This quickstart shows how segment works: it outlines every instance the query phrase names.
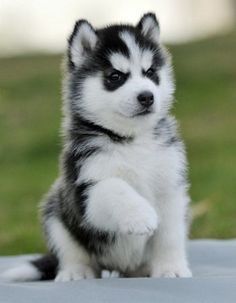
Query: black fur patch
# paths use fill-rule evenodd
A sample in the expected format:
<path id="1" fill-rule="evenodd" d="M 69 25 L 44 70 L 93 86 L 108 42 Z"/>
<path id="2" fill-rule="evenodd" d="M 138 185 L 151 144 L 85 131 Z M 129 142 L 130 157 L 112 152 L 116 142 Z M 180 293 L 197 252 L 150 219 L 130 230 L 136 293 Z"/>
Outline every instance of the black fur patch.
<path id="1" fill-rule="evenodd" d="M 119 71 L 116 71 L 112 69 L 110 70 L 105 71 L 104 75 L 103 84 L 104 82 L 104 87 L 109 91 L 113 91 L 120 87 L 126 82 L 130 75 L 130 73 L 123 73 Z M 116 75 L 119 75 L 119 79 L 115 81 L 112 81 L 110 74 L 113 72 L 118 74 Z"/>
<path id="2" fill-rule="evenodd" d="M 80 167 L 84 161 L 92 155 L 99 152 L 101 149 L 101 147 L 95 146 L 90 146 L 90 141 L 98 136 L 106 136 L 111 140 L 116 143 L 128 143 L 134 139 L 131 137 L 125 137 L 118 134 L 110 130 L 96 124 L 87 120 L 82 118 L 75 114 L 72 121 L 68 136 L 71 143 L 70 148 L 65 150 L 62 155 L 61 161 L 63 169 L 66 179 L 73 183 L 78 179 Z"/>
<path id="3" fill-rule="evenodd" d="M 91 226 L 92 227 L 86 226 L 81 226 L 75 229 L 73 225 L 70 230 L 72 234 L 87 251 L 91 254 L 101 255 L 105 252 L 107 247 L 113 245 L 115 241 L 115 234 L 102 231 L 96 229 Z"/>
<path id="4" fill-rule="evenodd" d="M 86 210 L 88 194 L 89 188 L 95 184 L 91 181 L 92 182 L 84 182 L 76 186 L 75 193 L 75 200 L 79 210 L 81 218 L 82 218 L 81 223 L 78 228 L 74 226 L 70 226 L 70 229 L 75 238 L 91 253 L 102 254 L 105 248 L 108 244 L 111 245 L 115 239 L 115 235 L 107 232 L 101 231 L 95 228 L 91 225 L 83 224 L 84 218 L 86 214 Z"/>
<path id="5" fill-rule="evenodd" d="M 89 147 L 83 150 L 77 151 L 77 150 L 79 146 L 78 144 L 74 144 L 74 149 L 72 143 L 72 148 L 64 152 L 61 160 L 66 179 L 73 183 L 78 179 L 80 168 L 82 164 L 87 158 L 96 153 L 99 151 L 99 147 Z M 82 144 L 86 142 L 82 140 L 81 140 L 79 141 L 81 142 L 76 142 Z"/>
<path id="6" fill-rule="evenodd" d="M 74 133 L 72 130 L 71 134 L 73 134 L 73 137 L 78 137 L 83 136 L 87 138 L 85 139 L 90 139 L 91 137 L 102 136 L 104 135 L 110 138 L 113 142 L 122 143 L 129 142 L 133 140 L 133 138 L 132 137 L 128 137 L 122 136 L 116 133 L 109 129 L 103 127 L 90 121 L 83 118 L 77 115 L 74 120 Z"/>
<path id="7" fill-rule="evenodd" d="M 93 182 L 84 182 L 77 185 L 76 184 L 75 193 L 75 202 L 78 207 L 81 217 L 84 217 L 86 212 L 86 207 L 88 195 L 88 191 L 89 189 L 93 184 Z"/>
<path id="8" fill-rule="evenodd" d="M 83 183 L 77 186 L 69 180 L 65 180 L 62 182 L 58 183 L 58 187 L 53 187 L 50 193 L 47 197 L 47 201 L 42 210 L 46 238 L 48 239 L 48 243 L 49 249 L 54 249 L 53 244 L 51 247 L 51 240 L 49 232 L 47 229 L 47 221 L 54 217 L 64 224 L 65 228 L 69 231 L 70 235 L 81 245 L 84 247 L 89 254 L 102 254 L 108 246 L 112 245 L 115 241 L 115 234 L 98 230 L 92 226 L 84 223 L 84 218 L 86 210 L 86 206 L 87 192 L 92 185 L 93 187 L 93 182 Z"/>
<path id="9" fill-rule="evenodd" d="M 145 50 L 151 50 L 154 56 L 154 60 L 153 62 L 156 66 L 160 68 L 165 62 L 164 57 L 158 44 L 157 45 L 151 40 L 143 35 L 142 34 L 139 27 L 135 27 L 128 25 L 118 25 L 120 26 L 114 25 L 116 26 L 111 26 L 97 31 L 98 37 L 100 40 L 100 44 L 99 48 L 95 52 L 95 60 L 101 59 L 100 63 L 103 63 L 102 66 L 106 66 L 103 64 L 107 64 L 110 67 L 109 57 L 111 53 L 118 52 L 122 53 L 125 56 L 129 58 L 130 56 L 129 50 L 126 45 L 124 41 L 120 38 L 120 34 L 125 31 L 129 32 L 134 38 L 136 43 L 141 49 Z M 104 60 L 105 57 L 105 62 Z"/>
<path id="10" fill-rule="evenodd" d="M 155 65 L 154 65 L 149 69 L 153 69 L 153 72 L 154 73 L 150 74 L 146 71 L 144 71 L 142 72 L 144 76 L 149 78 L 151 80 L 157 85 L 161 84 L 160 83 L 160 78 L 159 78 L 157 69 Z"/>
<path id="11" fill-rule="evenodd" d="M 86 212 L 87 196 L 87 192 L 92 185 L 92 181 L 91 183 L 83 183 L 77 186 L 70 189 L 70 193 L 67 194 L 63 191 L 64 201 L 63 205 L 61 209 L 61 213 L 60 217 L 72 236 L 86 249 L 88 253 L 93 254 L 102 254 L 108 245 L 111 245 L 115 240 L 115 235 L 113 234 L 98 230 L 91 225 L 84 222 L 84 217 Z M 66 199 L 65 194 L 67 197 L 67 203 Z"/>
<path id="12" fill-rule="evenodd" d="M 163 142 L 167 147 L 176 144 L 181 144 L 181 141 L 177 133 L 175 120 L 173 120 L 167 117 L 166 117 L 159 120 L 157 125 L 155 129 L 155 135 L 163 140 Z"/>
<path id="13" fill-rule="evenodd" d="M 70 73 L 75 73 L 74 81 L 80 82 L 80 78 L 84 79 L 85 75 L 95 74 L 98 72 L 104 73 L 104 78 L 107 71 L 112 68 L 109 58 L 112 53 L 120 53 L 129 59 L 130 55 L 129 50 L 124 41 L 120 38 L 120 34 L 125 31 L 129 32 L 134 38 L 137 44 L 141 49 L 145 49 L 153 51 L 153 64 L 159 69 L 165 62 L 164 56 L 161 51 L 160 46 L 156 44 L 151 40 L 143 35 L 140 30 L 140 26 L 135 27 L 128 25 L 114 25 L 99 29 L 95 31 L 98 37 L 98 42 L 95 48 L 85 60 L 83 65 L 77 69 L 73 65 L 73 63 L 71 63 L 70 46 L 72 40 L 81 23 L 87 22 L 83 20 L 76 23 L 74 30 L 69 40 L 68 59 L 69 57 L 68 64 Z"/>
<path id="14" fill-rule="evenodd" d="M 110 64 L 109 56 L 113 53 L 120 53 L 126 57 L 129 58 L 130 55 L 127 47 L 123 40 L 120 37 L 120 33 L 127 28 L 131 28 L 133 27 L 123 25 L 117 26 L 119 25 L 112 25 L 114 26 L 110 26 L 100 29 L 96 31 L 98 36 L 99 42 L 98 48 L 95 51 L 95 55 L 94 59 L 100 64 L 104 67 L 111 67 L 111 62 Z"/>
<path id="15" fill-rule="evenodd" d="M 57 273 L 58 267 L 58 261 L 55 255 L 49 255 L 51 254 L 43 256 L 42 257 L 32 261 L 30 263 L 37 268 L 37 270 L 41 273 L 41 277 L 40 280 L 50 280 L 54 279 Z"/>

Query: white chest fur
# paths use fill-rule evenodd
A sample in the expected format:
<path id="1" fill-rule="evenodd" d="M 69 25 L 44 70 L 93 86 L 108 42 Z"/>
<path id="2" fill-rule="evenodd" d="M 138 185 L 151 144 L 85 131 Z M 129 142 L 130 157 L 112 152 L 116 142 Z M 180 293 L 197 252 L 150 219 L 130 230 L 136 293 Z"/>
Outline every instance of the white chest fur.
<path id="1" fill-rule="evenodd" d="M 165 193 L 171 187 L 175 186 L 177 178 L 178 178 L 179 170 L 183 164 L 184 158 L 184 154 L 173 146 L 165 147 L 151 135 L 136 139 L 135 142 L 123 144 L 110 144 L 104 147 L 104 151 L 93 156 L 83 164 L 78 182 L 91 180 L 98 181 L 113 177 L 118 177 L 130 184 L 135 190 L 146 198 L 151 202 L 154 203 L 157 198 L 156 195 Z"/>
<path id="2" fill-rule="evenodd" d="M 92 156 L 83 164 L 78 182 L 83 181 L 100 181 L 112 178 L 119 178 L 131 185 L 138 193 L 149 201 L 158 211 L 163 193 L 166 195 L 170 189 L 176 182 L 178 168 L 181 164 L 180 157 L 181 153 L 175 147 L 169 146 L 164 146 L 153 137 L 145 136 L 145 138 L 140 138 L 130 143 L 122 144 L 111 144 L 103 146 L 104 151 Z M 100 260 L 105 265 L 115 268 L 117 263 L 123 270 L 127 269 L 131 270 L 144 262 L 147 254 L 147 245 L 148 235 L 136 236 L 124 235 L 120 235 L 117 239 L 116 243 L 108 250 L 106 256 Z"/>

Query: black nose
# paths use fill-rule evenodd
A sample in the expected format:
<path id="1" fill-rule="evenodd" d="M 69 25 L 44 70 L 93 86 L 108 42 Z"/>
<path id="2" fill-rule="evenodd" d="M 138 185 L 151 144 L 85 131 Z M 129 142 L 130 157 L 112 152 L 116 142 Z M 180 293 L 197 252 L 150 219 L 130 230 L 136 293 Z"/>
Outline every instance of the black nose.
<path id="1" fill-rule="evenodd" d="M 140 93 L 137 98 L 139 103 L 144 107 L 148 108 L 149 107 L 154 103 L 154 98 L 153 94 L 149 91 L 145 91 L 141 93 Z"/>

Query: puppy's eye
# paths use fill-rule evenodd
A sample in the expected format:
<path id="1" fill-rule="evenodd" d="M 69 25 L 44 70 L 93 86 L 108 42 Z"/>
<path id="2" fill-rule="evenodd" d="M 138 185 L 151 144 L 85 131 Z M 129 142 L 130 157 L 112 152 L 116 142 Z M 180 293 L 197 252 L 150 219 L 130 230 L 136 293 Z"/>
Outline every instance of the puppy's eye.
<path id="1" fill-rule="evenodd" d="M 153 68 L 149 68 L 146 72 L 145 70 L 145 74 L 147 77 L 151 77 L 155 74 L 156 70 Z"/>
<path id="2" fill-rule="evenodd" d="M 112 91 L 119 88 L 120 87 L 124 84 L 129 76 L 129 73 L 123 73 L 117 70 L 113 69 L 112 70 L 106 71 L 104 73 L 104 84 L 106 89 L 110 91 Z"/>
<path id="3" fill-rule="evenodd" d="M 111 82 L 113 83 L 118 82 L 122 79 L 123 75 L 121 72 L 115 71 L 113 72 L 109 75 L 108 75 L 107 79 Z"/>

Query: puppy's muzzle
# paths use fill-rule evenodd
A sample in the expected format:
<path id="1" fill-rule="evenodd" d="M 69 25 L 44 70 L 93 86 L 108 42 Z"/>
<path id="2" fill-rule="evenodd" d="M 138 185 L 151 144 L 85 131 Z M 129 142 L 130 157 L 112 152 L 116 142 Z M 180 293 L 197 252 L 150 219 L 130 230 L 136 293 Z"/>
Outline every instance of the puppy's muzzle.
<path id="1" fill-rule="evenodd" d="M 149 91 L 144 91 L 138 95 L 137 98 L 138 102 L 143 108 L 147 109 L 151 107 L 152 106 L 154 102 L 154 98 L 153 94 Z"/>

